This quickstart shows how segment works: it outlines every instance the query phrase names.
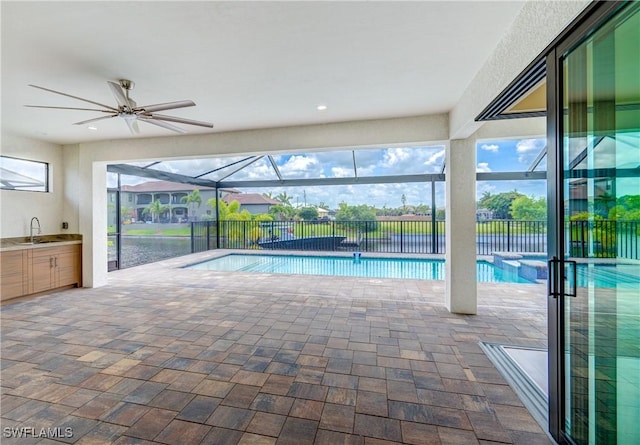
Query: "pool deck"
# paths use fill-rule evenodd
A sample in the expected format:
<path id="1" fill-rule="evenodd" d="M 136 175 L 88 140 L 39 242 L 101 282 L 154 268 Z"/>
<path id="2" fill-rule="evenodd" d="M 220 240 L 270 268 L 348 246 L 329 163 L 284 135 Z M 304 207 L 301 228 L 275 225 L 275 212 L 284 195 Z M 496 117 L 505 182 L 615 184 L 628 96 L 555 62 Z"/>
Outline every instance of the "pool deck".
<path id="1" fill-rule="evenodd" d="M 73 437 L 14 439 L 3 437 L 2 443 L 231 444 L 357 444 L 362 445 L 405 444 L 550 444 L 545 434 L 477 344 L 481 341 L 536 347 L 546 346 L 546 288 L 540 284 L 478 284 L 479 314 L 472 316 L 450 314 L 444 306 L 444 281 L 430 281 L 204 271 L 180 267 L 228 253 L 216 250 L 109 273 L 109 285 L 92 289 L 74 289 L 2 304 L 2 427 L 73 428 Z"/>

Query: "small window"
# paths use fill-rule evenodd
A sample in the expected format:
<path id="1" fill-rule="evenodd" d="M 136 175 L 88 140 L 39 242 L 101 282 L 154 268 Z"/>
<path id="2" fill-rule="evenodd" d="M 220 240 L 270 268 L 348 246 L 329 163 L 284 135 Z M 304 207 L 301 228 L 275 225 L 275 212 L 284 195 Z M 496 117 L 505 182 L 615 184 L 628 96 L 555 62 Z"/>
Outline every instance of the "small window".
<path id="1" fill-rule="evenodd" d="M 0 156 L 0 188 L 4 190 L 16 190 L 27 191 L 48 192 L 49 188 L 48 183 L 49 167 L 48 163 L 15 158 L 4 156 Z"/>

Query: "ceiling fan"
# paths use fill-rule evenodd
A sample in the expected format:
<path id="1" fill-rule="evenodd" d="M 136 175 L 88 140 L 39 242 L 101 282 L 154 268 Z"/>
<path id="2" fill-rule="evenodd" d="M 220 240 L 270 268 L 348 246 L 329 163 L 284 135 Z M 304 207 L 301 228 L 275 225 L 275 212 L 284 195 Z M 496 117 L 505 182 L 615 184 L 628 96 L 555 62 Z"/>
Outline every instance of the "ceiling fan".
<path id="1" fill-rule="evenodd" d="M 139 134 L 139 129 L 137 123 L 139 121 L 155 125 L 179 133 L 186 133 L 186 131 L 170 122 L 213 128 L 213 124 L 205 122 L 159 114 L 155 112 L 180 108 L 195 106 L 194 101 L 188 100 L 149 105 L 139 107 L 134 100 L 128 96 L 134 85 L 133 81 L 122 79 L 118 82 L 106 81 L 117 102 L 117 108 L 90 100 L 31 84 L 28 86 L 97 105 L 105 109 L 26 105 L 26 107 L 92 111 L 107 113 L 108 115 L 77 122 L 73 125 L 82 125 L 106 119 L 118 117 L 122 118 L 129 128 L 132 134 Z"/>

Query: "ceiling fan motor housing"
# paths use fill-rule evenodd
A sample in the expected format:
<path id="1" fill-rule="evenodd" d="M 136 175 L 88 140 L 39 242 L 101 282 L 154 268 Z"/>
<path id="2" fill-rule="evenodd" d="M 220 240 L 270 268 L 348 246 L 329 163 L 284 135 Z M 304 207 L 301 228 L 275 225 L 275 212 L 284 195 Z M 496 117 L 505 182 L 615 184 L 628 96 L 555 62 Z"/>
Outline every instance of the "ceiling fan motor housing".
<path id="1" fill-rule="evenodd" d="M 133 89 L 135 85 L 136 84 L 132 81 L 125 79 L 120 79 L 119 82 L 120 86 L 125 90 L 128 91 Z"/>

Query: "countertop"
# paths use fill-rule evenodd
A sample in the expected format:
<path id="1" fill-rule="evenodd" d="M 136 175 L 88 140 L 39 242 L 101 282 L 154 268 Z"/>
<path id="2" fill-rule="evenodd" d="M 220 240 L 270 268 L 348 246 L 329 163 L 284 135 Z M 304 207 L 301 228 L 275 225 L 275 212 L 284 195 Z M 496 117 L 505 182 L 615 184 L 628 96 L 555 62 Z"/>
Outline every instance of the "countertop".
<path id="1" fill-rule="evenodd" d="M 0 239 L 0 252 L 51 247 L 76 244 L 82 244 L 82 235 L 78 234 L 51 234 L 49 235 L 40 235 L 34 236 L 34 243 L 30 243 L 30 236 L 22 237 L 6 238 Z"/>

